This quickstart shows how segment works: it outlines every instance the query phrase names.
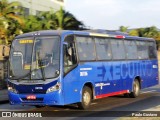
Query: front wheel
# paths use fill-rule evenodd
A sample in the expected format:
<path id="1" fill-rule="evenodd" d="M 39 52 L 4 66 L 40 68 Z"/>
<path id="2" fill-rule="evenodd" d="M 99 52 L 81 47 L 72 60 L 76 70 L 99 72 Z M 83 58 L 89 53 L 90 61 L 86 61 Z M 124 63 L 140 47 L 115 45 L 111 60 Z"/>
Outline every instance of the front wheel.
<path id="1" fill-rule="evenodd" d="M 81 102 L 77 103 L 77 104 L 79 108 L 84 110 L 85 109 L 89 108 L 89 107 L 91 103 L 92 97 L 92 93 L 91 95 L 92 92 L 90 88 L 86 86 L 83 88 L 82 94 L 82 98 Z"/>
<path id="2" fill-rule="evenodd" d="M 133 84 L 133 90 L 129 95 L 130 97 L 135 98 L 140 94 L 140 84 L 138 80 L 136 78 Z"/>

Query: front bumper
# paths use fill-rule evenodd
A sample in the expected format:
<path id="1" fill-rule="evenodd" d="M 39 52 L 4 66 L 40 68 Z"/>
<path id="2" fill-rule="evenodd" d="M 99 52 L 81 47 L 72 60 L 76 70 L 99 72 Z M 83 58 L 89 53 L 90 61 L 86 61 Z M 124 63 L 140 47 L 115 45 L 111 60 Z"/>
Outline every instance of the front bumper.
<path id="1" fill-rule="evenodd" d="M 60 95 L 60 92 L 58 91 L 53 92 L 45 94 L 18 94 L 8 91 L 8 93 L 10 104 L 14 105 L 18 104 L 25 105 L 64 105 L 63 99 Z M 27 96 L 30 95 L 35 95 L 36 97 L 36 99 L 34 100 L 27 100 Z"/>

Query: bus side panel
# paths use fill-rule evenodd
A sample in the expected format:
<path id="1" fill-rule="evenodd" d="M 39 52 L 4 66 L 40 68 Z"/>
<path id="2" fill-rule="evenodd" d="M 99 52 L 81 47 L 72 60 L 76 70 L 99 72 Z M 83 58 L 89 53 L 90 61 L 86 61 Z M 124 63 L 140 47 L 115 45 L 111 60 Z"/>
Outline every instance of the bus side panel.
<path id="1" fill-rule="evenodd" d="M 75 103 L 76 102 L 80 102 L 81 100 L 82 91 L 84 84 L 88 82 L 92 83 L 94 91 L 93 91 L 96 98 L 99 98 L 104 97 L 103 94 L 108 94 L 123 90 L 122 86 L 121 73 L 121 62 L 86 62 L 84 63 L 80 63 L 78 67 L 71 71 L 65 76 L 63 81 L 65 100 L 65 104 Z"/>
<path id="2" fill-rule="evenodd" d="M 96 98 L 100 98 L 105 96 L 102 96 L 107 93 L 111 93 L 119 91 L 123 90 L 122 89 L 121 85 L 122 83 L 120 79 L 120 63 L 106 62 L 87 62 L 80 65 L 80 80 L 83 81 L 83 84 L 87 82 L 91 82 L 92 83 L 94 87 L 94 91 L 93 91 Z"/>
<path id="3" fill-rule="evenodd" d="M 102 97 L 108 96 L 113 94 L 111 93 L 119 92 L 123 89 L 122 86 L 121 71 L 121 63 L 123 62 L 117 62 L 113 61 L 115 62 L 104 62 L 97 64 L 97 69 L 96 71 L 97 75 L 97 79 L 100 85 L 101 83 L 101 86 L 98 86 L 99 87 L 100 87 L 101 94 L 100 95 L 96 94 L 97 95 L 95 96 Z M 97 84 L 96 86 L 97 88 Z"/>
<path id="4" fill-rule="evenodd" d="M 127 93 L 129 89 L 130 93 L 131 92 L 133 88 L 133 82 L 135 78 L 135 77 L 139 76 L 141 79 L 141 88 L 144 88 L 158 84 L 158 78 L 157 80 L 158 74 L 158 67 L 157 60 L 149 61 L 151 60 L 138 60 L 136 61 L 120 61 L 100 62 L 90 62 L 80 63 L 77 68 L 71 71 L 65 76 L 63 81 L 65 98 L 65 104 L 75 103 L 76 102 L 80 102 L 81 100 L 82 90 L 85 83 L 90 82 L 93 84 L 94 90 L 94 94 L 96 98 L 100 98 L 109 96 L 119 94 Z"/>
<path id="5" fill-rule="evenodd" d="M 138 76 L 141 78 L 141 87 L 142 89 L 145 88 L 159 84 L 158 83 L 158 64 L 157 60 L 139 60 L 135 61 L 129 61 L 125 63 L 124 61 L 122 65 L 121 63 L 121 76 L 123 80 L 123 85 L 121 86 L 125 89 L 129 89 L 131 92 L 133 88 L 132 87 L 134 79 Z M 127 77 L 125 78 L 122 76 L 124 75 L 126 74 Z"/>
<path id="6" fill-rule="evenodd" d="M 85 82 L 86 83 L 90 82 L 93 86 L 96 92 L 94 93 L 97 94 L 101 94 L 100 87 L 96 87 L 96 89 L 94 83 L 96 83 L 97 81 L 97 83 L 101 82 L 101 78 L 100 76 L 100 80 L 98 76 L 101 72 L 101 70 L 99 71 L 97 71 L 97 65 L 100 63 L 92 62 L 86 62 L 84 63 L 80 63 L 76 68 L 71 71 L 64 77 L 63 82 L 64 94 L 64 98 L 65 104 L 75 103 L 77 102 L 81 102 L 82 92 Z"/>
<path id="7" fill-rule="evenodd" d="M 142 88 L 145 88 L 159 84 L 158 83 L 158 61 L 156 60 L 147 60 L 149 61 L 145 60 L 147 61 L 141 61 L 141 70 L 142 68 L 141 75 L 141 80 L 142 80 L 141 84 Z"/>
<path id="8" fill-rule="evenodd" d="M 133 83 L 136 77 L 139 76 L 141 79 L 141 87 L 142 89 L 148 87 L 153 86 L 158 84 L 158 61 L 156 60 L 134 60 L 130 61 L 120 61 L 104 62 L 100 62 L 94 63 L 97 68 L 94 69 L 95 72 L 94 73 L 96 76 L 97 73 L 97 77 L 95 76 L 94 76 L 95 84 L 95 95 L 99 97 L 99 98 L 107 96 L 119 94 L 123 93 L 128 92 L 129 89 L 130 93 L 133 89 Z M 100 87 L 100 89 L 97 89 L 97 87 Z M 100 90 L 100 94 L 96 94 L 99 92 Z M 96 84 L 99 83 L 98 85 Z"/>
<path id="9" fill-rule="evenodd" d="M 79 102 L 80 98 L 80 87 L 81 85 L 79 77 L 79 68 L 77 67 L 71 71 L 64 77 L 62 83 L 63 81 L 63 85 L 64 99 L 64 103 L 67 104 L 78 102 Z"/>

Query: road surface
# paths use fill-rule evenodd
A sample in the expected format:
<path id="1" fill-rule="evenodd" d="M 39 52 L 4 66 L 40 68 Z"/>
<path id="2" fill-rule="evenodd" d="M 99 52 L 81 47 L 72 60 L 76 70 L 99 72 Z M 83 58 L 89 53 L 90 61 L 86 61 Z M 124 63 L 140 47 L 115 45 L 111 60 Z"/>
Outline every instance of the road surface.
<path id="1" fill-rule="evenodd" d="M 153 87 L 142 90 L 140 96 L 137 98 L 126 98 L 122 95 L 110 97 L 102 99 L 94 100 L 92 103 L 90 108 L 86 111 L 82 111 L 78 109 L 76 105 L 57 106 L 48 106 L 40 108 L 37 108 L 33 106 L 28 106 L 14 105 L 10 105 L 7 101 L 5 102 L 1 102 L 0 105 L 0 111 L 29 111 L 27 110 L 34 112 L 42 112 L 47 111 L 48 116 L 65 117 L 73 117 L 75 118 L 79 116 L 84 117 L 88 116 L 92 117 L 92 116 L 96 118 L 97 117 L 101 116 L 106 117 L 114 117 L 125 116 L 129 115 L 133 112 L 143 111 L 148 110 L 154 111 L 153 107 L 154 108 L 157 108 L 157 106 L 159 106 L 158 109 L 155 111 L 160 111 L 160 89 L 160 85 Z M 81 120 L 83 119 L 82 117 Z"/>

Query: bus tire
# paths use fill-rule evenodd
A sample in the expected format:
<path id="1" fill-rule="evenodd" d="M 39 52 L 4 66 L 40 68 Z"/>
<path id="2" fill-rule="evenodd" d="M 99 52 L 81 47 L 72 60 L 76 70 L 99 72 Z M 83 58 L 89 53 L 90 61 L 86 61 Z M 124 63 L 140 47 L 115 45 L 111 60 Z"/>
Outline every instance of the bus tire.
<path id="1" fill-rule="evenodd" d="M 35 105 L 36 108 L 41 108 L 45 106 L 39 105 Z"/>
<path id="2" fill-rule="evenodd" d="M 92 92 L 90 87 L 86 86 L 83 88 L 82 95 L 81 102 L 77 103 L 77 104 L 79 108 L 84 110 L 88 108 L 89 108 L 90 105 L 92 100 Z"/>
<path id="3" fill-rule="evenodd" d="M 137 98 L 135 97 L 139 96 L 140 92 L 140 84 L 138 80 L 136 79 L 135 78 L 133 85 L 133 91 L 128 95 L 132 98 Z"/>
<path id="4" fill-rule="evenodd" d="M 124 96 L 125 98 L 129 98 L 129 96 L 130 98 L 129 93 L 125 93 Z"/>

